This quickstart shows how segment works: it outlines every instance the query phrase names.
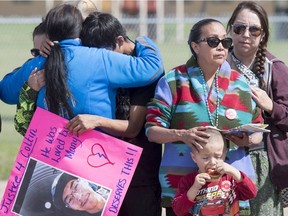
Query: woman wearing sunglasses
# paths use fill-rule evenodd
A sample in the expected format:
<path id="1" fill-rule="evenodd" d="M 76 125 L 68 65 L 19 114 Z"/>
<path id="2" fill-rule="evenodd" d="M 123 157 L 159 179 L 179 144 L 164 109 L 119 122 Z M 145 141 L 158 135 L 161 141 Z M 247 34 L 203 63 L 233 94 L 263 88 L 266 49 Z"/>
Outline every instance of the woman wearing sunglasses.
<path id="1" fill-rule="evenodd" d="M 167 216 L 171 215 L 175 215 L 171 208 L 171 202 L 176 192 L 178 182 L 183 175 L 195 171 L 197 167 L 190 157 L 191 146 L 195 146 L 196 149 L 201 149 L 207 142 L 208 135 L 205 131 L 207 126 L 212 126 L 222 129 L 227 129 L 251 122 L 258 123 L 262 122 L 261 112 L 253 101 L 251 95 L 251 91 L 244 77 L 236 71 L 232 70 L 226 60 L 228 51 L 232 44 L 232 39 L 227 37 L 225 28 L 221 22 L 213 19 L 203 19 L 195 24 L 192 29 L 188 40 L 188 44 L 192 52 L 192 56 L 186 63 L 175 68 L 168 72 L 158 82 L 153 100 L 148 105 L 146 131 L 149 140 L 158 143 L 165 143 L 165 147 L 160 170 L 160 180 L 162 187 L 162 205 L 167 208 L 166 211 Z M 234 165 L 239 169 L 245 172 L 249 176 L 253 176 L 254 172 L 251 160 L 247 155 L 244 148 L 237 148 L 237 146 L 230 144 L 230 149 L 227 158 L 227 162 Z M 230 137 L 237 145 L 254 144 L 261 142 L 262 138 L 262 134 L 256 133 L 250 136 L 244 133 L 239 136 Z"/>
<path id="2" fill-rule="evenodd" d="M 250 148 L 249 150 L 257 176 L 256 184 L 259 190 L 256 198 L 250 201 L 251 211 L 251 215 L 283 215 L 283 213 L 279 199 L 279 193 L 281 190 L 282 200 L 284 205 L 288 206 L 288 145 L 288 139 L 287 135 L 288 129 L 288 93 L 287 89 L 288 83 L 288 67 L 281 61 L 266 50 L 269 37 L 269 26 L 267 14 L 262 6 L 253 1 L 246 1 L 238 4 L 231 17 L 228 23 L 227 30 L 232 36 L 234 46 L 230 49 L 228 60 L 232 68 L 242 73 L 245 77 L 252 90 L 252 95 L 256 103 L 263 111 L 263 116 L 265 123 L 269 124 L 270 133 L 263 138 L 263 143 L 255 148 Z M 269 172 L 269 165 L 270 167 L 270 175 Z M 274 185 L 271 184 L 271 179 Z"/>

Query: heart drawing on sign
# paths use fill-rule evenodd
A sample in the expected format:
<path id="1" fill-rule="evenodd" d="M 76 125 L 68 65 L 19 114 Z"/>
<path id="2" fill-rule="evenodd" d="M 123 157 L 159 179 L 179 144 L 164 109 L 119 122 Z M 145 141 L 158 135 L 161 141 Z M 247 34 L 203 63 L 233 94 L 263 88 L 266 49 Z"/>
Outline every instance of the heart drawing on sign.
<path id="1" fill-rule="evenodd" d="M 92 146 L 91 150 L 91 154 L 88 156 L 87 161 L 87 162 L 91 167 L 98 168 L 108 164 L 114 165 L 114 163 L 110 161 L 110 160 L 105 150 L 101 144 L 96 143 Z"/>

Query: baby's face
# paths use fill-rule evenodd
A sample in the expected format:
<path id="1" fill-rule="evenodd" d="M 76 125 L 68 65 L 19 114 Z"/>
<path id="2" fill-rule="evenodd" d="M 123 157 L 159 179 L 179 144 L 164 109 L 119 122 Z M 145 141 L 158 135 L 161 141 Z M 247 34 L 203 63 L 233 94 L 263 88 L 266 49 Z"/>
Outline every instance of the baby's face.
<path id="1" fill-rule="evenodd" d="M 226 154 L 226 148 L 224 147 L 224 143 L 209 143 L 204 146 L 203 145 L 203 149 L 197 152 L 195 151 L 191 153 L 192 158 L 199 168 L 199 172 L 206 172 L 207 169 L 212 168 L 210 169 L 215 169 L 217 163 L 222 162 L 225 160 Z"/>

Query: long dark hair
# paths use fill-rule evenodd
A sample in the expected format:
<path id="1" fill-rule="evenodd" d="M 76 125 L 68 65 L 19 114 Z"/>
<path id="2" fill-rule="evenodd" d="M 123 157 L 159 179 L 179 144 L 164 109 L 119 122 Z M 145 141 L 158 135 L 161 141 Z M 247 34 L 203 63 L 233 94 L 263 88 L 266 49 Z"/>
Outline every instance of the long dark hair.
<path id="1" fill-rule="evenodd" d="M 260 88 L 265 89 L 265 83 L 263 77 L 265 70 L 264 66 L 266 55 L 265 53 L 267 48 L 267 44 L 269 39 L 269 22 L 267 14 L 264 8 L 256 2 L 254 1 L 244 1 L 240 3 L 239 3 L 233 12 L 231 17 L 228 22 L 227 27 L 227 32 L 231 32 L 232 24 L 234 24 L 235 20 L 238 15 L 243 9 L 247 9 L 255 13 L 258 17 L 260 21 L 262 30 L 263 31 L 262 35 L 262 39 L 260 43 L 259 42 L 258 50 L 256 54 L 255 62 L 252 70 L 258 78 L 261 84 Z"/>
<path id="2" fill-rule="evenodd" d="M 67 39 L 72 39 L 79 38 L 82 27 L 83 19 L 80 11 L 74 6 L 70 4 L 62 4 L 57 6 L 50 10 L 45 18 L 44 25 L 45 23 L 45 30 L 47 34 L 49 39 L 54 42 L 55 45 L 51 47 L 51 51 L 49 56 L 45 64 L 46 92 L 46 97 L 48 108 L 53 113 L 59 114 L 60 108 L 64 108 L 67 112 L 69 117 L 73 117 L 71 106 L 68 101 L 68 97 L 73 98 L 68 87 L 67 82 L 68 71 L 64 55 L 59 44 L 62 40 Z"/>
<path id="3" fill-rule="evenodd" d="M 207 25 L 215 22 L 224 25 L 221 22 L 215 19 L 209 18 L 205 19 L 203 19 L 199 21 L 195 24 L 193 26 L 191 30 L 190 31 L 188 42 L 188 44 L 192 53 L 195 58 L 196 59 L 197 59 L 197 55 L 193 49 L 191 45 L 192 42 L 196 42 L 200 39 L 202 32 L 202 28 Z"/>

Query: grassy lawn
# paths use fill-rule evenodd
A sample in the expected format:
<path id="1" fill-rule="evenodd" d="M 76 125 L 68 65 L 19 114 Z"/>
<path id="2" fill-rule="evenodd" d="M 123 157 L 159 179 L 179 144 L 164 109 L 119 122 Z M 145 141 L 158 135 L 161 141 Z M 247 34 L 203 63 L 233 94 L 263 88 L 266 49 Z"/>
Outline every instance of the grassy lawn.
<path id="1" fill-rule="evenodd" d="M 13 122 L 12 120 L 6 121 L 6 119 L 3 123 L 3 129 L 0 136 L 0 180 L 6 179 L 8 178 L 14 163 L 18 150 L 19 150 L 22 138 L 15 130 L 14 127 Z M 1 111 L 3 106 L 1 104 Z"/>
<path id="2" fill-rule="evenodd" d="M 0 33 L 1 31 L 0 40 L 0 79 L 2 79 L 4 75 L 11 71 L 15 68 L 23 64 L 27 59 L 31 57 L 30 50 L 32 47 L 32 36 L 31 36 L 33 29 L 36 24 L 0 24 Z M 0 135 L 0 179 L 7 179 L 9 175 L 15 159 L 18 150 L 21 143 L 22 137 L 14 130 L 13 120 L 16 107 L 13 105 L 8 105 L 0 101 L 0 112 L 2 116 L 2 131 Z M 186 41 L 180 44 L 176 43 L 175 35 L 169 26 L 169 30 L 165 30 L 165 34 L 169 34 L 169 37 L 165 43 L 159 45 L 160 51 L 161 51 L 166 71 L 178 65 L 186 62 L 190 55 L 190 51 Z M 271 38 L 269 46 L 269 50 L 285 62 L 288 63 L 288 57 L 287 53 L 288 47 L 288 41 L 281 41 Z M 189 35 L 186 32 L 185 35 Z"/>
<path id="3" fill-rule="evenodd" d="M 31 57 L 30 50 L 32 47 L 32 32 L 35 25 L 33 24 L 0 24 L 0 33 L 1 31 L 0 40 L 0 60 L 1 64 L 0 69 L 0 80 L 7 73 L 24 63 L 27 59 Z M 21 143 L 22 137 L 15 131 L 13 122 L 16 106 L 8 105 L 0 101 L 0 111 L 2 118 L 2 131 L 0 135 L 0 180 L 9 178 L 10 172 L 16 158 L 17 153 Z"/>

